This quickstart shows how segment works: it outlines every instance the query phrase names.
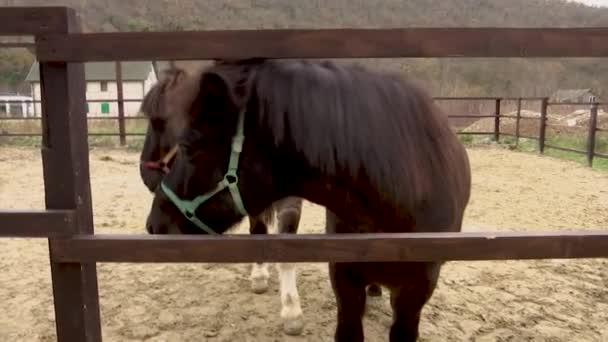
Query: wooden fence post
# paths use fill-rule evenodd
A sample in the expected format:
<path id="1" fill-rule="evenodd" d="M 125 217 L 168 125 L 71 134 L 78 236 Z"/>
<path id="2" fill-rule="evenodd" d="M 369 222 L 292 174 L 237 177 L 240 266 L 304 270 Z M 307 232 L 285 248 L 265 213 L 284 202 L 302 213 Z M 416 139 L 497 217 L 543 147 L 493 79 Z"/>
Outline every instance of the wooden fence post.
<path id="1" fill-rule="evenodd" d="M 543 98 L 541 101 L 541 106 L 539 134 L 539 151 L 542 155 L 544 152 L 545 143 L 546 127 L 547 118 L 548 102 L 548 98 Z"/>
<path id="2" fill-rule="evenodd" d="M 516 141 L 515 142 L 516 146 L 518 146 L 520 133 L 520 127 L 521 113 L 521 109 L 522 99 L 520 96 L 517 101 L 517 109 L 516 118 L 515 137 Z"/>
<path id="3" fill-rule="evenodd" d="M 501 100 L 502 99 L 499 98 L 495 99 L 495 107 L 494 134 L 494 139 L 497 143 L 498 142 L 500 137 L 500 125 L 501 105 Z"/>
<path id="4" fill-rule="evenodd" d="M 590 115 L 588 131 L 587 152 L 587 162 L 589 167 L 593 167 L 593 161 L 595 154 L 595 147 L 597 127 L 598 103 L 594 102 L 591 106 L 590 111 Z"/>
<path id="5" fill-rule="evenodd" d="M 86 90 L 84 63 L 54 63 L 42 62 L 40 66 L 42 101 L 42 131 L 43 137 L 42 154 L 46 209 L 75 210 L 75 222 L 65 227 L 73 234 L 93 234 L 93 218 L 89 172 L 86 107 Z M 96 265 L 95 263 L 64 263 L 56 262 L 53 257 L 57 239 L 50 238 L 49 243 L 57 338 L 59 342 L 78 341 L 92 342 L 101 341 L 101 330 Z M 80 28 L 75 11 L 66 8 L 65 33 L 80 32 Z"/>
<path id="6" fill-rule="evenodd" d="M 125 127 L 124 104 L 123 82 L 122 71 L 122 66 L 120 61 L 115 61 L 115 71 L 117 87 L 118 114 L 119 138 L 121 147 L 122 146 L 126 145 L 126 132 Z"/>

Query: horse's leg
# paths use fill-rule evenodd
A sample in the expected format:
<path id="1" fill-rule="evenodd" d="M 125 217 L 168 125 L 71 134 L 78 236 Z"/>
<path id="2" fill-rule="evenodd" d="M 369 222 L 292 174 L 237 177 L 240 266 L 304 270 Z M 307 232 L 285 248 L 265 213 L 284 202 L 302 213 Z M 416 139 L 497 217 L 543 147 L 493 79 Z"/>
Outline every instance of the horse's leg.
<path id="1" fill-rule="evenodd" d="M 296 278 L 296 269 L 295 264 L 291 263 L 278 264 L 279 274 L 281 305 L 282 306 L 280 315 L 283 322 L 283 329 L 286 334 L 291 335 L 300 335 L 303 329 L 302 314 Z M 291 197 L 283 200 L 276 205 L 278 220 L 278 232 L 281 234 L 296 234 L 301 216 L 302 200 L 298 198 L 292 198 Z"/>
<path id="2" fill-rule="evenodd" d="M 251 289 L 254 293 L 259 294 L 266 292 L 268 289 L 269 272 L 268 268 L 268 264 L 264 263 L 253 263 L 250 276 L 251 285 Z M 254 217 L 249 216 L 250 228 L 250 234 L 268 234 L 267 217 L 268 213 L 264 212 L 261 215 Z"/>
<path id="3" fill-rule="evenodd" d="M 390 342 L 414 342 L 418 339 L 421 310 L 433 293 L 437 283 L 441 266 L 441 263 L 428 263 L 424 264 L 420 264 L 404 266 L 404 268 L 417 268 L 414 272 L 410 273 L 407 282 L 397 287 L 391 288 L 391 304 L 393 311 L 393 323 L 390 330 Z"/>
<path id="4" fill-rule="evenodd" d="M 336 342 L 364 342 L 364 337 L 362 318 L 365 310 L 366 298 L 366 283 L 351 269 L 353 264 L 341 263 L 329 263 L 329 269 L 330 279 L 336 300 L 337 308 L 337 324 L 334 338 Z"/>
<path id="5" fill-rule="evenodd" d="M 364 342 L 364 337 L 362 318 L 365 310 L 366 298 L 366 281 L 360 276 L 356 270 L 357 265 L 350 263 L 335 263 L 329 262 L 329 272 L 332 288 L 336 299 L 337 309 L 337 324 L 334 337 L 336 342 Z M 348 231 L 348 227 L 332 212 L 326 209 L 326 233 L 330 234 L 344 232 Z"/>

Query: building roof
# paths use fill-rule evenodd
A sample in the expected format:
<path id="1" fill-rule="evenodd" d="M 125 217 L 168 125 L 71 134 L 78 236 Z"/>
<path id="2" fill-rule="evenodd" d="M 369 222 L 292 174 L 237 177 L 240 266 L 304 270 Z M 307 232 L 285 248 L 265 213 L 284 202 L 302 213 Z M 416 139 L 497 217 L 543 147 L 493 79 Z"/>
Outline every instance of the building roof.
<path id="1" fill-rule="evenodd" d="M 111 81 L 115 80 L 115 62 L 87 62 L 85 65 L 85 77 L 87 81 Z M 144 81 L 149 75 L 149 73 L 152 69 L 152 62 L 146 61 L 130 61 L 126 62 L 122 62 L 122 77 L 124 81 Z M 25 79 L 28 82 L 40 82 L 39 68 L 38 63 L 34 61 Z M 169 65 L 167 62 L 157 62 L 160 71 L 168 67 Z"/>
<path id="2" fill-rule="evenodd" d="M 554 99 L 563 101 L 566 100 L 574 100 L 584 95 L 589 93 L 593 94 L 592 89 L 588 88 L 584 89 L 560 89 L 555 92 L 551 97 Z"/>

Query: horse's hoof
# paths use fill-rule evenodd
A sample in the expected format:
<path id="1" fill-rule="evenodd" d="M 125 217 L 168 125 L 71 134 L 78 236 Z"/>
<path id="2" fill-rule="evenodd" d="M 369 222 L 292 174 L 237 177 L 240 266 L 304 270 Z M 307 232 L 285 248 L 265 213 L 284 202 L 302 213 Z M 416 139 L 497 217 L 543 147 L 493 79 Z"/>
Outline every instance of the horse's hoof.
<path id="1" fill-rule="evenodd" d="M 297 336 L 302 334 L 303 328 L 303 324 L 301 320 L 299 319 L 288 319 L 290 320 L 285 320 L 283 324 L 283 329 L 284 333 L 290 336 Z"/>
<path id="2" fill-rule="evenodd" d="M 253 293 L 257 294 L 261 294 L 265 293 L 268 289 L 269 288 L 268 284 L 268 280 L 264 278 L 259 278 L 255 279 L 251 279 L 251 289 Z"/>
<path id="3" fill-rule="evenodd" d="M 382 290 L 380 286 L 376 284 L 373 284 L 368 287 L 367 292 L 368 296 L 373 297 L 381 297 L 382 295 Z"/>

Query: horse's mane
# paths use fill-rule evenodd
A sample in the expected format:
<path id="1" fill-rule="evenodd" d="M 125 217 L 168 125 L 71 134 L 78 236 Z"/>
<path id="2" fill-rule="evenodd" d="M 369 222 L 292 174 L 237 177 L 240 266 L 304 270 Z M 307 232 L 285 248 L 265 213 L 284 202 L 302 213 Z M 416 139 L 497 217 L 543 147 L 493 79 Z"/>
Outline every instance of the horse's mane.
<path id="1" fill-rule="evenodd" d="M 462 169 L 463 165 L 461 146 L 451 131 L 446 118 L 426 92 L 412 83 L 393 75 L 373 72 L 358 66 L 340 66 L 330 62 L 290 61 L 268 61 L 260 64 L 255 73 L 254 91 L 260 104 L 260 119 L 269 126 L 274 135 L 275 143 L 279 144 L 288 139 L 301 151 L 309 163 L 333 175 L 338 170 L 347 170 L 353 177 L 366 176 L 381 193 L 399 206 L 409 207 L 437 193 L 438 189 L 454 182 L 446 180 L 450 175 L 449 171 Z M 458 183 L 462 178 L 455 171 L 453 176 Z"/>

